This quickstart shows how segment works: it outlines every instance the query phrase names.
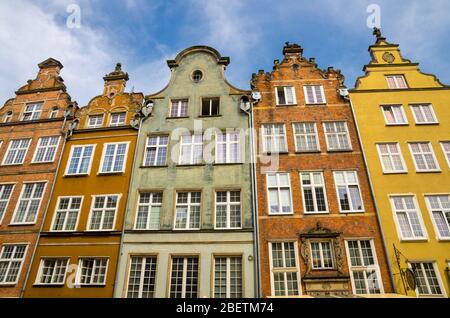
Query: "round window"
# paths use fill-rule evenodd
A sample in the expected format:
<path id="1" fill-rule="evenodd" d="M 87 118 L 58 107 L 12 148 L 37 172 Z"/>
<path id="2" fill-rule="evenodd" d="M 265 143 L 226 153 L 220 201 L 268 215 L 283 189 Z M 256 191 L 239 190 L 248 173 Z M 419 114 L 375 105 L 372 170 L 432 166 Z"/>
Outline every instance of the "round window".
<path id="1" fill-rule="evenodd" d="M 195 70 L 192 74 L 192 80 L 197 83 L 201 81 L 203 78 L 203 72 L 199 70 Z"/>

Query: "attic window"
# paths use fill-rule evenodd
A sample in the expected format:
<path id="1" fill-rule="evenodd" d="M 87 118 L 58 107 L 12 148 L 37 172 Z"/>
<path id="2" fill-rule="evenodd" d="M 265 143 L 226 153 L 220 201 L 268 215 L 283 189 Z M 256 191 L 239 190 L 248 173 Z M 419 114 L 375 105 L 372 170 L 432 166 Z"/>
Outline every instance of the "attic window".
<path id="1" fill-rule="evenodd" d="M 25 121 L 35 120 L 39 119 L 42 109 L 42 103 L 31 103 L 33 104 L 28 104 L 25 106 L 25 110 L 23 114 L 22 120 Z"/>
<path id="2" fill-rule="evenodd" d="M 8 111 L 4 116 L 3 122 L 6 123 L 10 122 L 12 118 L 12 113 L 13 115 L 12 111 Z"/>
<path id="3" fill-rule="evenodd" d="M 53 107 L 50 113 L 49 118 L 53 119 L 57 117 L 58 112 L 58 108 L 56 107 L 57 106 Z"/>
<path id="4" fill-rule="evenodd" d="M 199 70 L 195 70 L 192 74 L 192 80 L 197 83 L 201 81 L 203 78 L 203 72 Z"/>
<path id="5" fill-rule="evenodd" d="M 203 98 L 202 101 L 202 111 L 201 115 L 204 116 L 215 116 L 219 115 L 220 98 L 216 97 L 212 98 Z"/>

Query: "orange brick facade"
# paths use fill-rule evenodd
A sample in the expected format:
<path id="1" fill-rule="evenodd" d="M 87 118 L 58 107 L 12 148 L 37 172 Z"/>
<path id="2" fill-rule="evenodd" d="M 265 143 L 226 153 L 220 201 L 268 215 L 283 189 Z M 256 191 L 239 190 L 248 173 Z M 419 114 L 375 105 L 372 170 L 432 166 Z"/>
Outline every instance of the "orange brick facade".
<path id="1" fill-rule="evenodd" d="M 9 276 L 0 281 L 0 297 L 20 297 L 31 260 L 52 189 L 55 174 L 58 168 L 59 160 L 64 144 L 67 123 L 63 116 L 70 118 L 73 110 L 78 107 L 73 103 L 59 74 L 62 67 L 61 63 L 53 59 L 49 59 L 39 64 L 40 70 L 35 80 L 29 80 L 27 85 L 20 88 L 16 93 L 16 97 L 8 100 L 0 111 L 0 185 L 13 184 L 12 192 L 4 210 L 3 216 L 0 220 L 0 253 L 5 246 L 17 244 L 26 246 L 22 263 L 16 278 L 14 278 L 13 269 L 9 271 Z M 27 183 L 45 182 L 45 186 L 35 218 L 31 218 L 26 222 L 19 222 L 15 221 L 22 191 Z M 59 137 L 53 160 L 43 163 L 36 163 L 34 159 L 39 140 L 43 137 Z M 12 139 L 31 139 L 22 164 L 8 164 L 5 158 Z M 34 119 L 24 120 L 26 106 L 33 103 L 42 103 L 40 114 Z"/>
<path id="2" fill-rule="evenodd" d="M 287 45 L 283 50 L 284 58 L 281 63 L 276 59 L 273 72 L 269 73 L 262 71 L 253 75 L 252 84 L 253 88 L 261 93 L 261 99 L 254 107 L 254 127 L 257 131 L 258 139 L 257 163 L 256 167 L 260 250 L 260 272 L 262 296 L 287 296 L 274 291 L 274 270 L 270 265 L 272 257 L 269 253 L 269 243 L 274 242 L 294 242 L 298 261 L 296 265 L 300 272 L 300 284 L 298 293 L 292 292 L 288 296 L 303 295 L 311 295 L 316 296 L 353 294 L 345 241 L 349 239 L 367 239 L 372 241 L 379 267 L 381 292 L 387 293 L 392 292 L 389 273 L 385 257 L 384 249 L 364 163 L 349 102 L 339 95 L 339 89 L 344 82 L 341 73 L 330 68 L 326 71 L 319 70 L 313 59 L 307 60 L 302 57 L 302 49 L 296 45 Z M 341 213 L 333 175 L 333 171 L 357 171 L 364 210 L 360 213 Z M 269 215 L 268 194 L 266 172 L 281 172 L 289 174 L 293 209 L 293 215 Z M 328 213 L 320 214 L 305 214 L 301 183 L 300 172 L 315 172 L 322 171 L 328 205 Z M 278 154 L 278 167 L 265 168 L 260 129 L 263 124 L 284 124 L 287 144 L 287 152 Z M 350 151 L 328 151 L 322 123 L 330 121 L 346 121 L 352 148 Z M 316 123 L 320 151 L 307 153 L 297 153 L 292 123 L 311 122 Z M 311 269 L 310 241 L 331 240 L 333 253 L 334 269 L 328 270 L 317 270 Z M 305 105 L 304 85 L 322 85 L 327 103 L 317 105 Z M 297 102 L 288 106 L 277 106 L 276 94 L 276 86 L 290 86 L 294 88 Z"/>

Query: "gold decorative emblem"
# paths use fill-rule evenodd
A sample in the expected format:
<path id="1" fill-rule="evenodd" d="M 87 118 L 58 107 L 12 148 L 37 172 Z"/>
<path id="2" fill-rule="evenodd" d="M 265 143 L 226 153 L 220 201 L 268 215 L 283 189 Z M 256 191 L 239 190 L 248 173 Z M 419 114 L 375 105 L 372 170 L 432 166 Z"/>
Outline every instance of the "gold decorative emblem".
<path id="1" fill-rule="evenodd" d="M 389 52 L 385 52 L 382 57 L 384 61 L 390 64 L 394 62 L 395 60 L 395 58 L 393 54 Z"/>

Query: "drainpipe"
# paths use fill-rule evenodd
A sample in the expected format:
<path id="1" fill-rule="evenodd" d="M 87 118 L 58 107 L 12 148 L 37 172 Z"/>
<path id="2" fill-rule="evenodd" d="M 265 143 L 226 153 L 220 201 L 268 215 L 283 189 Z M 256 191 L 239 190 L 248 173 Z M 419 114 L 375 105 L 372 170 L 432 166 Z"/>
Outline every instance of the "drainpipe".
<path id="1" fill-rule="evenodd" d="M 358 124 L 353 105 L 351 100 L 348 96 L 346 99 L 350 102 L 353 118 L 355 123 L 358 140 L 361 149 L 367 176 L 369 182 L 372 200 L 373 200 L 377 219 L 377 223 L 379 228 L 382 240 L 385 258 L 386 258 L 388 268 L 390 277 L 390 280 L 394 293 L 397 293 L 397 289 L 395 285 L 392 268 L 387 248 L 386 243 L 385 236 L 381 222 L 381 219 L 379 213 L 379 209 L 378 207 L 370 173 L 368 166 L 367 159 L 365 153 L 364 148 L 361 137 Z"/>
<path id="2" fill-rule="evenodd" d="M 51 188 L 49 194 L 49 199 L 46 205 L 41 223 L 34 248 L 30 259 L 30 263 L 27 269 L 23 285 L 19 297 L 23 298 L 26 286 L 27 285 L 32 266 L 35 256 L 40 240 L 44 225 L 48 212 L 52 195 L 54 190 L 58 175 L 60 170 L 60 166 L 62 161 L 66 143 L 65 128 L 68 116 L 64 116 L 64 118 L 60 133 L 63 138 L 63 143 L 57 165 L 56 170 Z M 59 100 L 61 92 L 58 96 L 57 100 Z"/>

